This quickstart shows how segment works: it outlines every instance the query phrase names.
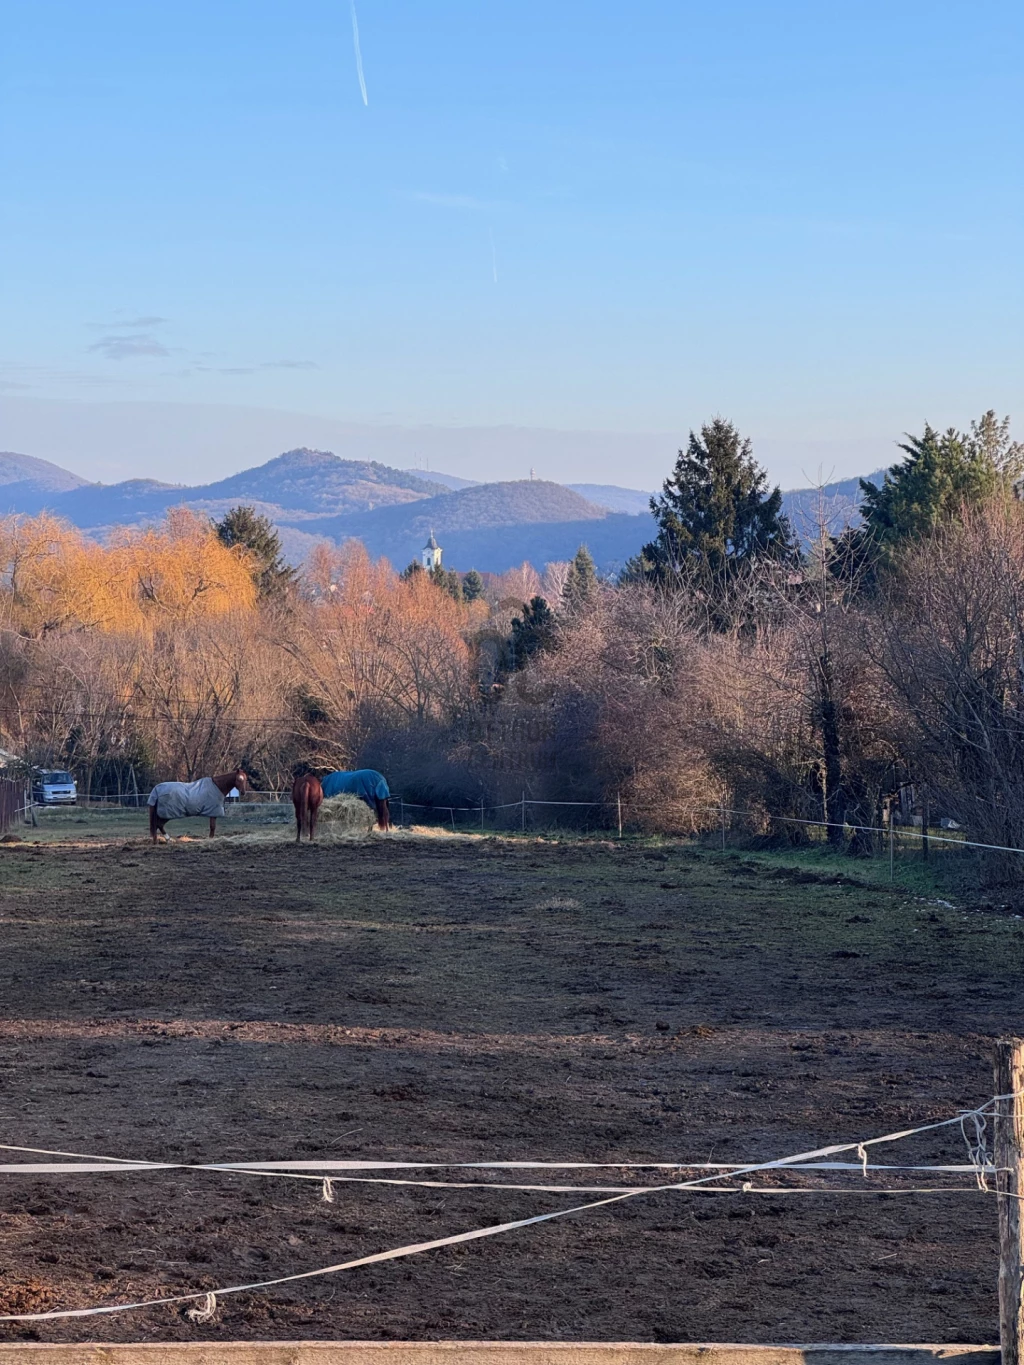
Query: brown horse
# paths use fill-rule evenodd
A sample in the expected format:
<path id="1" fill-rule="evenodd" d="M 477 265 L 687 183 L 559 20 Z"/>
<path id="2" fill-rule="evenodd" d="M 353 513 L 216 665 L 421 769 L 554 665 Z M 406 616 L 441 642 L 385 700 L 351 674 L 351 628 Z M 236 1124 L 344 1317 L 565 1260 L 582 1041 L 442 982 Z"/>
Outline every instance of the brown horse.
<path id="1" fill-rule="evenodd" d="M 323 799 L 323 793 L 321 783 L 315 775 L 308 773 L 297 776 L 294 781 L 292 791 L 292 798 L 295 810 L 297 831 L 296 842 L 301 842 L 303 831 L 308 831 L 308 839 L 314 841 L 318 809 Z"/>
<path id="2" fill-rule="evenodd" d="M 161 834 L 167 840 L 165 825 L 171 819 L 205 815 L 209 817 L 209 838 L 215 837 L 217 817 L 224 815 L 224 798 L 235 787 L 241 794 L 247 789 L 248 779 L 244 769 L 237 769 L 192 783 L 166 782 L 157 784 L 149 795 L 150 832 L 154 845 Z"/>

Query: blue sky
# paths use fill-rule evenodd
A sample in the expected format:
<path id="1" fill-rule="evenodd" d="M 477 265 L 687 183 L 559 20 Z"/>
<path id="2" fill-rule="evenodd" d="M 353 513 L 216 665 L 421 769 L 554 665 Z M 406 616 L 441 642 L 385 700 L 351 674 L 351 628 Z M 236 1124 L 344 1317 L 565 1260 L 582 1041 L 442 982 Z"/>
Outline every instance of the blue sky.
<path id="1" fill-rule="evenodd" d="M 317 420 L 393 427 L 505 425 L 665 435 L 665 467 L 688 428 L 721 411 L 751 433 L 784 484 L 818 461 L 838 475 L 875 467 L 878 452 L 908 427 L 966 422 L 986 407 L 1019 412 L 1022 383 L 1022 70 L 1024 13 L 1018 2 L 759 3 L 454 0 L 356 0 L 368 105 L 357 84 L 350 5 L 334 0 L 74 0 L 0 0 L 0 308 L 0 383 L 19 448 L 97 473 L 95 449 L 75 450 L 73 421 L 59 453 L 43 409 L 69 413 L 85 402 L 122 415 L 109 427 L 114 459 L 132 463 L 132 420 L 143 430 L 167 403 L 219 409 L 225 434 L 235 412 L 269 409 Z M 627 438 L 617 455 L 544 473 L 650 485 L 665 472 L 648 448 L 631 463 Z M 236 433 L 209 478 L 271 455 Z M 483 476 L 517 475 L 505 452 Z"/>

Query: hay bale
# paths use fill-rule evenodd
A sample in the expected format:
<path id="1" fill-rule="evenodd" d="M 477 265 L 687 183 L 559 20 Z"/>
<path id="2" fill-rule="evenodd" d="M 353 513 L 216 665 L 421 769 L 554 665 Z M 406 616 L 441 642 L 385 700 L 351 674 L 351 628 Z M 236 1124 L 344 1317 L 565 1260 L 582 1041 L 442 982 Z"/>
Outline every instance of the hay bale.
<path id="1" fill-rule="evenodd" d="M 341 794 L 331 798 L 324 799 L 319 809 L 318 818 L 318 830 L 322 826 L 325 832 L 335 836 L 347 834 L 351 835 L 368 833 L 373 829 L 376 823 L 375 815 L 360 798 L 347 794 Z"/>

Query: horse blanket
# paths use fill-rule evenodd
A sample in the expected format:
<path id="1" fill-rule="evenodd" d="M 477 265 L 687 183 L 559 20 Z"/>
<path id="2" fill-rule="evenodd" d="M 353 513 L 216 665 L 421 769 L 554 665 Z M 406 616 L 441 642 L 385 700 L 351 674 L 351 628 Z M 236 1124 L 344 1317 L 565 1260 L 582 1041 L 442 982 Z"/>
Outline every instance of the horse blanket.
<path id="1" fill-rule="evenodd" d="M 375 770 L 365 769 L 361 770 L 332 772 L 320 780 L 325 800 L 341 794 L 349 794 L 359 797 L 373 809 L 375 800 L 387 800 L 390 796 L 388 784 L 382 774 Z"/>
<path id="2" fill-rule="evenodd" d="M 158 816 L 162 821 L 194 816 L 223 817 L 225 796 L 209 776 L 195 782 L 187 783 L 170 781 L 157 784 L 149 795 L 148 806 L 156 806 Z"/>

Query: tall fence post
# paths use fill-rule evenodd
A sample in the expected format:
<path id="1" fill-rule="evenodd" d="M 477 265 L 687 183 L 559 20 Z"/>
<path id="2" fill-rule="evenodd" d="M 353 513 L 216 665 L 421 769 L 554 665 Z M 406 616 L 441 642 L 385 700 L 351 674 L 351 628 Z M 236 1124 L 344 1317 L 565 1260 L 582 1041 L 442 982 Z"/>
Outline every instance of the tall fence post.
<path id="1" fill-rule="evenodd" d="M 484 829 L 484 803 L 483 798 L 481 798 L 480 809 L 480 827 L 482 833 Z"/>
<path id="2" fill-rule="evenodd" d="M 929 802 L 926 794 L 922 801 L 922 832 L 921 847 L 923 860 L 927 861 L 929 857 Z"/>
<path id="3" fill-rule="evenodd" d="M 526 804 L 525 791 L 523 791 L 521 801 L 521 823 L 522 833 L 526 833 Z"/>
<path id="4" fill-rule="evenodd" d="M 618 831 L 618 838 L 622 839 L 622 817 L 621 794 L 617 792 L 617 809 Z"/>
<path id="5" fill-rule="evenodd" d="M 724 853 L 726 846 L 726 828 L 725 809 L 722 807 L 720 813 L 721 817 L 721 848 Z"/>
<path id="6" fill-rule="evenodd" d="M 995 1093 L 997 1097 L 994 1124 L 993 1160 L 996 1170 L 999 1247 L 999 1286 L 1001 1365 L 1024 1365 L 1024 1307 L 1021 1302 L 1024 1291 L 1024 1219 L 1022 1207 L 1024 1196 L 1024 1039 L 1012 1038 L 998 1041 L 995 1048 L 994 1067 Z"/>

